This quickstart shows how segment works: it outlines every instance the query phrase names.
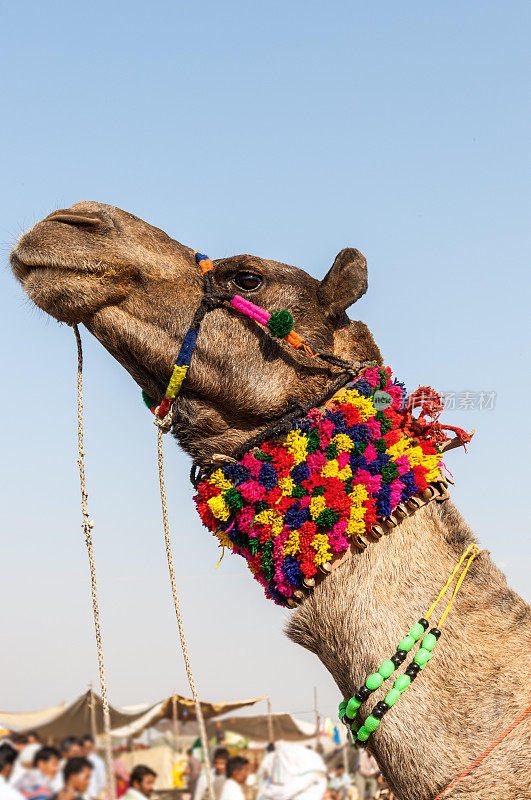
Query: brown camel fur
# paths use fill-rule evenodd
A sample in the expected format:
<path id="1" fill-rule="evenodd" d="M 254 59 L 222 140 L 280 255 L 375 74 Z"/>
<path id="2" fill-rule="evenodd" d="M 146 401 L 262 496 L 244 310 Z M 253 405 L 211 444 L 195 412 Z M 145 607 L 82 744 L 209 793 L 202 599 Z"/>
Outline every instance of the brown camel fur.
<path id="1" fill-rule="evenodd" d="M 162 398 L 182 338 L 202 295 L 202 280 L 191 250 L 136 217 L 111 206 L 86 201 L 50 215 L 23 235 L 10 256 L 13 269 L 32 301 L 60 321 L 83 323 L 152 398 Z M 496 738 L 531 701 L 531 612 L 484 551 L 472 566 L 429 667 L 408 690 L 371 737 L 370 746 L 400 800 L 430 800 Z M 371 671 L 393 652 L 400 637 L 424 613 L 473 535 L 453 504 L 427 504 L 363 553 L 356 552 L 317 587 L 292 616 L 287 635 L 317 655 L 334 677 L 342 696 L 348 699 Z M 335 370 L 312 363 L 282 343 L 273 342 L 256 324 L 229 309 L 219 309 L 206 316 L 187 381 L 177 403 L 174 435 L 198 464 L 216 453 L 227 453 L 284 411 L 291 399 L 308 400 L 329 382 Z M 214 262 L 217 289 L 242 294 L 271 312 L 287 308 L 293 313 L 296 330 L 315 348 L 325 348 L 349 359 L 381 359 L 367 326 L 349 319 L 344 311 L 365 292 L 367 284 L 365 260 L 357 250 L 345 249 L 339 255 L 321 283 L 298 268 L 244 254 Z M 445 796 L 473 800 L 523 800 L 531 798 L 531 767 L 529 761 L 531 722 L 529 717 L 472 773 Z M 384 697 L 383 687 L 361 710 Z"/>

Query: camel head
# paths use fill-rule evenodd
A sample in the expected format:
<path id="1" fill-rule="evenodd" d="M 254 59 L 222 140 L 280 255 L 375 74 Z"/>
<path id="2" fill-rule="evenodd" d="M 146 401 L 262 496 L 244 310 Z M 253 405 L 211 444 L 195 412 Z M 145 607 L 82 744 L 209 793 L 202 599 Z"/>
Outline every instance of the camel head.
<path id="1" fill-rule="evenodd" d="M 128 371 L 145 393 L 157 400 L 163 396 L 182 339 L 202 298 L 202 277 L 192 249 L 179 243 L 161 230 L 116 207 L 94 202 L 81 202 L 53 213 L 24 233 L 10 255 L 13 271 L 34 303 L 60 321 L 83 324 Z M 330 368 L 309 360 L 278 341 L 272 341 L 258 324 L 225 307 L 209 313 L 203 322 L 189 375 L 177 402 L 174 432 L 184 448 L 199 461 L 215 452 L 228 452 L 286 408 L 291 399 L 306 400 L 321 389 L 331 377 Z M 356 249 L 342 249 L 322 282 L 295 267 L 249 255 L 239 255 L 214 261 L 214 277 L 217 290 L 241 295 L 271 312 L 287 308 L 293 315 L 296 329 L 312 347 L 326 349 L 349 359 L 380 359 L 379 352 L 365 324 L 348 319 L 345 310 L 367 290 L 366 260 Z"/>

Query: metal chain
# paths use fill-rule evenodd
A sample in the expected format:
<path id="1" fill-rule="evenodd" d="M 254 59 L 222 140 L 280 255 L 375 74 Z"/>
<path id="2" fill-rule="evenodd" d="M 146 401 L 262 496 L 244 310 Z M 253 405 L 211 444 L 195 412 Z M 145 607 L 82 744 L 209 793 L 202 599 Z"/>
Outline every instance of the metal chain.
<path id="1" fill-rule="evenodd" d="M 106 772 L 112 800 L 116 800 L 116 789 L 114 777 L 111 738 L 111 729 L 110 712 L 107 692 L 101 631 L 95 565 L 91 531 L 95 523 L 89 519 L 84 461 L 83 406 L 83 380 L 82 376 L 83 360 L 81 339 L 77 325 L 73 325 L 76 342 L 78 362 L 77 371 L 77 408 L 78 462 L 81 494 L 82 528 L 88 553 L 91 583 L 91 591 L 94 626 L 96 640 L 103 715 Z"/>
<path id="2" fill-rule="evenodd" d="M 183 656 L 188 680 L 194 702 L 204 757 L 207 782 L 210 800 L 214 800 L 214 791 L 206 729 L 204 718 L 191 667 L 180 607 L 180 603 L 177 590 L 170 534 L 164 475 L 163 446 L 163 430 L 158 426 L 157 433 L 157 445 L 159 480 L 163 522 L 165 545 L 172 594 Z"/>

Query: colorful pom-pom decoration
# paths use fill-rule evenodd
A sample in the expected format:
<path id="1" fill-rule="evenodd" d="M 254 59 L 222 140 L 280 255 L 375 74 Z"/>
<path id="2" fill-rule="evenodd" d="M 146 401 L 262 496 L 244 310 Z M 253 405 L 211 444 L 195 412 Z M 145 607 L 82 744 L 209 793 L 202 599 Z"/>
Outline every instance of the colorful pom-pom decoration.
<path id="1" fill-rule="evenodd" d="M 272 313 L 267 322 L 267 326 L 271 334 L 280 338 L 286 337 L 293 330 L 294 324 L 293 317 L 289 311 L 285 310 L 283 310 Z"/>
<path id="2" fill-rule="evenodd" d="M 321 408 L 313 408 L 303 417 L 294 421 L 291 430 L 280 439 L 270 440 L 249 452 L 239 461 L 221 466 L 199 482 L 195 501 L 204 525 L 214 533 L 222 544 L 245 558 L 254 577 L 265 589 L 266 595 L 280 605 L 289 605 L 289 599 L 312 580 L 320 567 L 338 557 L 378 522 L 390 515 L 397 506 L 428 487 L 440 474 L 441 452 L 440 443 L 428 424 L 416 424 L 406 404 L 405 386 L 392 377 L 391 368 L 374 366 L 365 369 L 356 380 L 340 391 Z M 392 400 L 387 407 L 377 409 L 373 401 L 376 392 L 387 392 Z"/>

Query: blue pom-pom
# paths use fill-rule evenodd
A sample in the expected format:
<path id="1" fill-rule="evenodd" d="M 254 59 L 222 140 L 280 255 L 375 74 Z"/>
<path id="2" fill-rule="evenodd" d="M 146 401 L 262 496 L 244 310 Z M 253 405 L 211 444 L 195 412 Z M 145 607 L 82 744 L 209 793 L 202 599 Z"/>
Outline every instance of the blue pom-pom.
<path id="1" fill-rule="evenodd" d="M 273 489 L 277 484 L 278 480 L 278 476 L 276 471 L 272 465 L 264 463 L 260 469 L 259 476 L 258 480 L 260 484 L 269 490 Z"/>
<path id="2" fill-rule="evenodd" d="M 307 480 L 310 476 L 308 464 L 306 462 L 302 462 L 292 468 L 290 475 L 294 482 L 294 483 L 298 484 L 302 482 L 303 480 Z"/>
<path id="3" fill-rule="evenodd" d="M 289 527 L 295 530 L 299 528 L 303 523 L 310 520 L 311 518 L 310 512 L 308 507 L 302 509 L 299 504 L 295 504 L 286 511 L 284 519 L 284 524 Z"/>

